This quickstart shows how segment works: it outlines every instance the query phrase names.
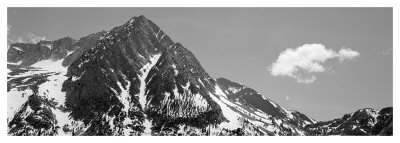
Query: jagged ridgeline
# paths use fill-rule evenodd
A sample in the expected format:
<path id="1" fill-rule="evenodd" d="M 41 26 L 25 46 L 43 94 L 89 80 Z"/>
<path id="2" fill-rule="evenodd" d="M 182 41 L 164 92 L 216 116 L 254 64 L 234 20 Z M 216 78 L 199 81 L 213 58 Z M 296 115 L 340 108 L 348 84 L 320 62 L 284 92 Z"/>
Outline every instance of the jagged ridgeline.
<path id="1" fill-rule="evenodd" d="M 302 113 L 284 108 L 252 89 L 224 78 L 214 79 L 208 75 L 194 55 L 182 45 L 174 42 L 154 23 L 143 16 L 134 17 L 124 24 L 109 31 L 98 32 L 76 40 L 68 37 L 53 41 L 42 41 L 36 44 L 20 43 L 12 44 L 9 48 L 7 55 L 8 80 L 7 84 L 8 90 L 7 98 L 8 130 L 9 135 L 155 135 L 339 135 L 351 135 L 353 130 L 344 132 L 335 127 L 335 131 L 324 129 L 325 125 L 334 123 L 318 122 Z M 352 114 L 352 118 L 368 117 L 370 122 L 366 126 L 364 120 L 352 125 L 356 126 L 357 132 L 372 132 L 359 135 L 380 135 L 391 134 L 392 118 L 391 110 L 387 109 L 371 116 Z M 339 122 L 344 126 L 348 127 L 347 120 Z"/>

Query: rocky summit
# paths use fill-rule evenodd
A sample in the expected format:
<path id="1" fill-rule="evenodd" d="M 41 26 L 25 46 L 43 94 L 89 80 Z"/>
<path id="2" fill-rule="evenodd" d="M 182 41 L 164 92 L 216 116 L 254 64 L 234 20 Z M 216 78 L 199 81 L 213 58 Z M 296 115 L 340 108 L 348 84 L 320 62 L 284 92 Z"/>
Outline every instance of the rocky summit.
<path id="1" fill-rule="evenodd" d="M 7 85 L 7 114 L 8 134 L 14 136 L 68 135 L 72 136 L 85 135 L 126 136 L 155 135 L 173 135 L 183 136 L 192 135 L 211 136 L 220 135 L 225 136 L 232 135 L 236 136 L 315 135 L 392 135 L 392 108 L 386 108 L 379 111 L 372 109 L 362 109 L 331 121 L 319 122 L 300 112 L 284 108 L 253 89 L 224 78 L 213 79 L 203 68 L 200 63 L 193 54 L 180 43 L 176 43 L 154 23 L 142 15 L 131 19 L 124 24 L 109 31 L 101 31 L 76 40 L 68 37 L 53 41 L 41 41 L 35 44 L 21 43 L 12 44 L 9 48 L 7 55 L 8 68 Z"/>

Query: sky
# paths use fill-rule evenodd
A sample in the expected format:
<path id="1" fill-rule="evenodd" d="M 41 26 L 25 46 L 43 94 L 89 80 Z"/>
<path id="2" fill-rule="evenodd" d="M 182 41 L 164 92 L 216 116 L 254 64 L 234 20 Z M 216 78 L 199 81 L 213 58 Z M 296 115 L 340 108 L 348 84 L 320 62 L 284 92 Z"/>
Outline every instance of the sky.
<path id="1" fill-rule="evenodd" d="M 40 40 L 56 40 L 67 36 L 76 39 L 103 30 L 109 30 L 126 22 L 133 16 L 144 15 L 158 25 L 175 42 L 179 42 L 186 48 L 192 51 L 208 74 L 214 78 L 223 77 L 245 85 L 256 90 L 285 108 L 299 111 L 319 121 L 324 121 L 342 117 L 345 113 L 350 113 L 362 108 L 370 108 L 379 109 L 393 105 L 393 19 L 392 8 L 7 8 L 8 44 L 15 42 L 36 42 Z"/>

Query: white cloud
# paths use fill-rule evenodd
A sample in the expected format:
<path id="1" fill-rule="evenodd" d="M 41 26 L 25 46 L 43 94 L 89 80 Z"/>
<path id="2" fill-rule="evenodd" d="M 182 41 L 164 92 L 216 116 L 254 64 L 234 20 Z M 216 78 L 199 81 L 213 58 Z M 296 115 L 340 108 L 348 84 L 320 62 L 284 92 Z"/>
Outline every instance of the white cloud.
<path id="1" fill-rule="evenodd" d="M 43 40 L 46 40 L 46 37 L 44 36 L 37 36 L 32 33 L 30 33 L 26 35 L 28 42 L 33 43 L 37 43 Z"/>
<path id="2" fill-rule="evenodd" d="M 7 39 L 8 37 L 7 44 L 7 51 L 9 49 L 10 45 L 10 38 L 9 37 L 11 29 L 11 25 L 7 25 Z"/>
<path id="3" fill-rule="evenodd" d="M 324 45 L 320 44 L 305 44 L 295 49 L 287 49 L 280 54 L 278 58 L 269 68 L 270 73 L 274 76 L 287 76 L 296 79 L 300 83 L 304 83 L 308 84 L 312 83 L 316 80 L 316 76 L 312 74 L 317 73 L 326 72 L 327 70 L 322 64 L 326 61 L 330 59 L 338 58 L 341 63 L 345 60 L 350 60 L 360 55 L 359 52 L 344 48 L 340 49 L 339 52 L 336 52 L 331 49 L 327 49 Z"/>
<path id="4" fill-rule="evenodd" d="M 13 43 L 31 43 L 35 44 L 43 40 L 46 40 L 46 37 L 44 36 L 38 36 L 32 33 L 27 33 L 29 34 L 26 34 L 22 36 L 15 38 L 9 38 L 9 40 Z"/>
<path id="5" fill-rule="evenodd" d="M 351 60 L 352 59 L 355 57 L 359 56 L 360 55 L 359 52 L 351 50 L 351 49 L 342 48 L 337 55 L 339 59 L 340 62 L 342 62 L 347 59 Z"/>
<path id="6" fill-rule="evenodd" d="M 20 43 L 25 43 L 23 39 L 23 37 L 18 37 L 15 41 L 15 42 Z"/>
<path id="7" fill-rule="evenodd" d="M 316 79 L 316 77 L 317 76 L 313 75 L 308 77 L 302 77 L 298 76 L 294 77 L 296 78 L 298 83 L 302 83 L 309 84 L 313 83 Z"/>
<path id="8" fill-rule="evenodd" d="M 393 48 L 390 48 L 385 50 L 381 53 L 384 55 L 388 55 L 392 54 L 393 50 Z"/>
<path id="9" fill-rule="evenodd" d="M 12 25 L 7 25 L 7 35 L 11 34 L 9 33 L 12 27 L 10 26 Z"/>

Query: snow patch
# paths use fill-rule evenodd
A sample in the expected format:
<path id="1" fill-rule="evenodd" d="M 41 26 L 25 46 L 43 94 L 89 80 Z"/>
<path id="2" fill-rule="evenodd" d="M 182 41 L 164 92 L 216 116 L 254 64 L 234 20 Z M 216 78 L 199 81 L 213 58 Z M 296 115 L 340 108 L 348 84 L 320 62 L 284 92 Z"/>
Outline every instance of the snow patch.
<path id="1" fill-rule="evenodd" d="M 41 68 L 38 70 L 30 70 L 29 72 L 25 72 L 21 74 L 13 76 L 11 77 L 21 77 L 32 76 L 42 74 L 51 74 L 47 77 L 47 81 L 43 83 L 38 86 L 38 95 L 46 98 L 50 100 L 54 99 L 58 104 L 55 106 L 59 107 L 65 105 L 65 92 L 62 92 L 61 90 L 63 82 L 69 78 L 63 75 L 65 75 L 67 71 L 67 67 L 61 67 L 62 60 L 55 61 L 49 60 L 44 60 L 36 63 L 31 67 Z M 33 94 L 32 90 L 28 89 L 23 91 L 18 91 L 15 89 L 11 89 L 11 91 L 7 93 L 7 103 L 8 107 L 7 111 L 9 122 L 15 113 L 27 100 L 29 96 Z M 51 108 L 52 111 L 57 121 L 57 125 L 61 128 L 58 129 L 58 135 L 70 135 L 63 132 L 62 127 L 67 124 L 71 125 L 73 121 L 69 117 L 69 112 L 64 112 L 55 107 L 55 109 Z M 30 108 L 26 109 L 30 111 Z"/>
<path id="2" fill-rule="evenodd" d="M 229 87 L 228 90 L 234 93 L 234 94 L 240 91 L 242 89 L 240 88 Z"/>
<path id="3" fill-rule="evenodd" d="M 48 77 L 48 81 L 40 85 L 38 91 L 39 95 L 48 97 L 46 98 L 49 99 L 55 99 L 55 100 L 58 104 L 57 103 L 57 107 L 64 106 L 65 106 L 66 93 L 62 91 L 61 92 L 62 86 L 64 81 L 68 79 L 68 77 L 64 76 L 66 74 L 66 70 L 64 70 L 58 74 L 53 75 Z M 71 119 L 69 117 L 69 113 L 67 112 L 63 112 L 57 108 L 52 110 L 52 111 L 55 115 L 59 127 L 58 132 L 59 135 L 67 135 L 62 129 L 63 126 L 71 123 Z M 59 69 L 53 69 L 56 70 L 61 70 Z"/>
<path id="4" fill-rule="evenodd" d="M 159 40 L 160 42 L 166 34 L 163 34 Z"/>
<path id="5" fill-rule="evenodd" d="M 179 73 L 179 71 L 177 69 L 175 64 L 172 64 L 172 68 L 174 69 L 174 74 L 176 77 Z"/>
<path id="6" fill-rule="evenodd" d="M 365 133 L 367 133 L 364 129 L 360 128 L 360 132 L 361 131 Z"/>
<path id="7" fill-rule="evenodd" d="M 161 29 L 159 29 L 157 33 L 155 35 L 158 40 L 158 36 L 161 31 Z"/>
<path id="8" fill-rule="evenodd" d="M 205 86 L 201 79 L 199 77 L 198 80 L 203 87 L 205 87 Z"/>
<path id="9" fill-rule="evenodd" d="M 117 82 L 117 84 L 121 90 L 121 92 L 119 96 L 118 97 L 119 99 L 122 103 L 124 105 L 123 110 L 124 112 L 128 113 L 128 111 L 130 107 L 130 98 L 129 89 L 131 85 L 131 82 L 130 81 L 126 79 L 126 76 L 122 74 L 123 77 L 125 82 L 127 83 L 127 86 L 125 87 L 122 86 L 120 82 Z"/>
<path id="10" fill-rule="evenodd" d="M 24 52 L 26 52 L 18 47 L 13 46 L 13 48 L 19 51 Z"/>
<path id="11" fill-rule="evenodd" d="M 43 60 L 36 63 L 30 66 L 33 67 L 40 68 L 44 70 L 55 72 L 62 72 L 67 70 L 67 68 L 62 66 L 62 61 L 64 60 L 60 60 L 54 61 L 50 59 L 48 60 Z"/>
<path id="12" fill-rule="evenodd" d="M 294 117 L 291 112 L 290 112 L 286 109 L 282 107 L 281 106 L 282 109 L 288 117 L 289 119 L 293 119 Z"/>
<path id="13" fill-rule="evenodd" d="M 29 96 L 33 94 L 32 90 L 29 90 L 19 91 L 15 88 L 10 90 L 7 94 L 7 123 L 12 120 L 15 114 L 16 113 L 20 110 L 21 106 L 27 101 Z"/>
<path id="14" fill-rule="evenodd" d="M 68 56 L 74 53 L 74 51 L 68 51 L 67 53 L 67 57 Z M 79 47 L 78 46 L 78 48 L 79 48 Z"/>
<path id="15" fill-rule="evenodd" d="M 152 125 L 150 120 L 146 119 L 145 120 L 143 124 L 144 128 L 145 126 L 144 135 L 151 135 L 151 129 Z"/>
<path id="16" fill-rule="evenodd" d="M 238 114 L 228 107 L 228 105 L 227 105 L 220 100 L 221 98 L 219 99 L 214 96 L 214 94 L 209 93 L 210 97 L 221 107 L 223 116 L 230 122 L 223 122 L 219 125 L 220 127 L 233 130 L 234 129 L 240 128 L 240 122 L 237 120 L 242 116 Z M 217 88 L 215 92 L 218 93 Z M 219 96 L 224 96 L 222 95 L 216 95 Z"/>
<path id="17" fill-rule="evenodd" d="M 146 97 L 145 93 L 146 85 L 145 80 L 149 72 L 152 68 L 157 62 L 161 55 L 162 54 L 157 54 L 155 55 L 150 57 L 150 62 L 144 65 L 143 66 L 140 70 L 142 73 L 142 74 L 143 75 L 139 76 L 140 82 L 140 89 L 139 98 L 139 102 L 142 107 L 143 111 L 145 109 L 146 101 Z"/>
<path id="18" fill-rule="evenodd" d="M 227 97 L 218 85 L 216 85 L 214 86 L 215 90 L 215 94 L 223 97 L 227 98 Z"/>
<path id="19" fill-rule="evenodd" d="M 72 77 L 71 81 L 75 81 L 80 79 L 83 75 L 83 73 L 84 75 L 86 71 L 84 71 L 79 77 L 75 76 L 72 76 Z"/>
<path id="20" fill-rule="evenodd" d="M 52 45 L 53 44 L 41 44 L 41 46 L 45 46 L 51 50 L 53 48 Z"/>
<path id="21" fill-rule="evenodd" d="M 278 107 L 275 103 L 267 99 L 264 99 L 264 96 L 262 96 L 264 100 L 265 100 L 269 101 L 276 109 Z"/>
<path id="22" fill-rule="evenodd" d="M 146 85 L 145 79 L 146 79 L 148 74 L 152 68 L 157 62 L 161 55 L 162 54 L 157 54 L 155 55 L 150 57 L 150 62 L 144 65 L 143 66 L 140 70 L 142 73 L 141 77 L 140 75 L 139 78 L 140 82 L 139 95 L 139 101 L 140 105 L 144 111 L 147 105 L 146 104 L 146 97 L 145 93 Z M 144 133 L 144 135 L 151 135 L 151 123 L 147 118 L 145 114 L 145 120 L 143 124 L 145 128 Z"/>
<path id="23" fill-rule="evenodd" d="M 6 64 L 13 65 L 20 65 L 22 63 L 22 59 L 21 61 L 14 63 L 9 62 Z"/>

